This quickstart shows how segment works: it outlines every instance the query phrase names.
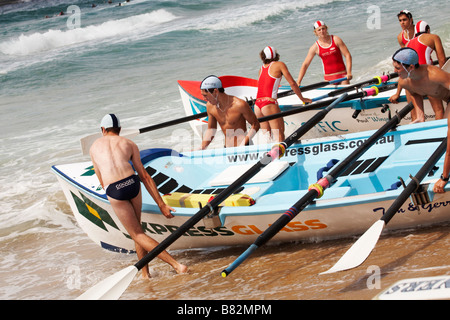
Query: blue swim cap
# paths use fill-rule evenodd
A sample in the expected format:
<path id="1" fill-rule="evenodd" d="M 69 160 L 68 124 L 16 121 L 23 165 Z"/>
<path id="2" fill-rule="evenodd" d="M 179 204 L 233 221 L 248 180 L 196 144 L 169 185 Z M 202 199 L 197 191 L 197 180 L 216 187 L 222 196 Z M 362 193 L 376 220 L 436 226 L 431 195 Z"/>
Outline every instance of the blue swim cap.
<path id="1" fill-rule="evenodd" d="M 419 63 L 419 58 L 417 52 L 413 49 L 408 47 L 404 47 L 396 51 L 392 57 L 393 60 L 406 65 L 415 65 Z"/>

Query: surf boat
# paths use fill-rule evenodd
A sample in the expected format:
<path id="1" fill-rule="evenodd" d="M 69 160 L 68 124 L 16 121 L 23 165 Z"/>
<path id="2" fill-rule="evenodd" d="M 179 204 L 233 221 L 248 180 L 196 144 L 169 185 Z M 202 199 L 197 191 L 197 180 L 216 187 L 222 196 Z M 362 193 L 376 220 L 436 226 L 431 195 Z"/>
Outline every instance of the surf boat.
<path id="1" fill-rule="evenodd" d="M 417 124 L 403 125 L 385 134 L 350 166 L 323 195 L 309 205 L 269 241 L 275 242 L 298 241 L 314 241 L 341 238 L 361 234 L 372 224 L 379 219 L 403 190 L 402 183 L 407 183 L 410 178 L 427 160 L 447 134 L 447 124 L 444 119 Z M 169 249 L 200 248 L 215 246 L 246 245 L 250 244 L 294 203 L 306 193 L 312 184 L 370 137 L 374 131 L 364 131 L 340 136 L 334 136 L 305 140 L 291 145 L 286 151 L 284 157 L 271 162 L 211 212 L 170 245 Z M 161 242 L 194 215 L 213 198 L 271 150 L 272 144 L 188 152 L 177 152 L 171 149 L 149 149 L 141 151 L 142 163 L 155 182 L 164 200 L 176 210 L 174 219 L 167 219 L 161 214 L 156 204 L 143 186 L 142 227 L 149 236 Z M 133 252 L 134 243 L 115 214 L 96 176 L 91 161 L 53 166 L 52 171 L 56 176 L 79 225 L 90 238 L 105 249 L 121 252 Z M 442 171 L 444 157 L 441 157 L 420 186 L 402 206 L 386 230 L 416 227 L 444 222 L 450 219 L 450 193 L 434 194 L 432 187 Z"/>
<path id="2" fill-rule="evenodd" d="M 378 95 L 341 102 L 325 120 L 319 123 L 303 137 L 308 138 L 314 138 L 378 129 L 380 125 L 389 120 L 390 114 L 398 111 L 406 105 L 406 95 L 401 96 L 398 104 L 391 103 L 388 99 L 396 93 L 396 88 L 379 93 Z M 200 92 L 200 81 L 193 81 L 179 80 L 178 85 L 184 109 L 187 116 L 199 114 L 206 112 L 206 102 Z M 248 101 L 251 106 L 257 93 L 258 80 L 249 78 L 236 76 L 221 76 L 221 80 L 226 93 Z M 355 85 L 354 93 L 361 88 L 357 84 L 352 85 L 329 85 L 302 92 L 304 97 L 310 98 L 314 101 L 332 99 L 333 93 L 337 90 L 351 92 Z M 288 86 L 280 86 L 278 93 L 278 102 L 282 112 L 299 109 L 306 105 L 294 94 L 289 94 L 292 89 Z M 298 113 L 284 117 L 285 129 L 286 136 L 290 134 L 303 123 L 312 117 L 318 109 Z M 190 122 L 191 127 L 197 136 L 202 136 L 207 127 L 207 116 Z M 426 120 L 433 120 L 435 116 L 428 99 L 424 99 L 424 107 Z M 255 143 L 268 141 L 259 134 L 254 139 Z M 402 124 L 408 124 L 411 120 L 411 116 L 409 115 L 403 119 Z M 370 81 L 362 81 L 369 84 Z M 374 84 L 381 84 L 381 81 Z M 386 82 L 387 85 L 393 82 Z"/>

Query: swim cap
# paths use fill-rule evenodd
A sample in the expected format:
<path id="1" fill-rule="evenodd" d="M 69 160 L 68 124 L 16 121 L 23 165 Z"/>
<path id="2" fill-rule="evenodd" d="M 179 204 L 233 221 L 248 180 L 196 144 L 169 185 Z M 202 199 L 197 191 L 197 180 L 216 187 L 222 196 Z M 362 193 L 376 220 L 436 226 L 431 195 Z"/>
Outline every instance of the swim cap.
<path id="1" fill-rule="evenodd" d="M 268 46 L 266 47 L 265 47 L 263 51 L 265 55 L 267 60 L 271 60 L 275 58 L 276 56 L 276 51 L 274 47 Z"/>
<path id="2" fill-rule="evenodd" d="M 204 90 L 213 89 L 218 89 L 222 88 L 222 83 L 220 79 L 216 76 L 212 75 L 210 75 L 203 80 L 200 86 L 200 89 Z"/>
<path id="3" fill-rule="evenodd" d="M 326 26 L 326 24 L 322 21 L 319 20 L 315 22 L 314 25 L 314 30 L 322 26 Z"/>
<path id="4" fill-rule="evenodd" d="M 397 15 L 398 17 L 403 14 L 404 14 L 410 19 L 412 19 L 412 13 L 408 10 L 403 10 Z"/>
<path id="5" fill-rule="evenodd" d="M 417 52 L 413 49 L 408 47 L 404 47 L 396 51 L 393 56 L 392 59 L 400 63 L 407 65 L 415 65 L 419 63 L 419 58 Z"/>
<path id="6" fill-rule="evenodd" d="M 427 26 L 429 29 L 429 27 L 428 23 L 422 20 L 415 25 L 415 33 L 416 35 L 427 32 Z"/>
<path id="7" fill-rule="evenodd" d="M 104 116 L 101 121 L 101 127 L 106 128 L 104 129 L 113 128 L 119 128 L 120 126 L 120 121 L 116 116 L 115 114 L 108 114 Z"/>

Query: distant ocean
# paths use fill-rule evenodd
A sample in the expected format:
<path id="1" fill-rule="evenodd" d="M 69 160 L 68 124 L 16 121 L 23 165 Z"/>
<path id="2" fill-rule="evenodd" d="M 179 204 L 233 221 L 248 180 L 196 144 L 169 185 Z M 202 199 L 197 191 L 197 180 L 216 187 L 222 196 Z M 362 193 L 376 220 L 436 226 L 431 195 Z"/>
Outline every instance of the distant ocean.
<path id="1" fill-rule="evenodd" d="M 222 1 L 200 0 L 132 0 L 119 7 L 119 0 L 109 4 L 103 0 L 21 0 L 15 1 L 0 1 L 0 170 L 0 299 L 73 299 L 90 285 L 136 260 L 134 256 L 123 256 L 103 250 L 92 243 L 77 225 L 56 179 L 50 172 L 51 165 L 87 160 L 81 153 L 79 143 L 81 137 L 98 131 L 99 122 L 104 113 L 117 113 L 121 119 L 123 127 L 138 128 L 184 116 L 176 80 L 201 80 L 208 75 L 235 75 L 256 78 L 260 64 L 259 53 L 267 44 L 275 47 L 295 78 L 308 49 L 314 43 L 313 22 L 319 19 L 328 23 L 330 33 L 338 35 L 344 40 L 353 56 L 353 74 L 356 81 L 392 71 L 391 56 L 398 48 L 396 37 L 400 30 L 396 14 L 403 9 L 411 10 L 415 21 L 424 20 L 430 24 L 432 32 L 441 36 L 448 57 L 450 53 L 450 12 L 448 0 L 419 1 L 319 0 L 236 0 Z M 135 139 L 141 149 L 152 147 L 170 147 L 171 127 L 141 135 Z M 304 78 L 303 85 L 322 81 L 322 65 L 316 57 Z M 150 295 L 151 289 L 129 293 L 125 298 L 134 299 L 172 298 Z M 169 270 L 156 272 L 155 278 L 173 278 Z M 75 274 L 83 278 L 82 286 L 72 281 Z M 216 299 L 228 298 L 219 291 L 210 295 Z M 255 289 L 254 299 L 265 297 L 259 290 Z M 192 298 L 203 297 L 200 292 L 192 292 Z M 179 256 L 189 261 L 189 253 Z M 285 299 L 283 295 L 271 297 Z M 181 128 L 190 129 L 186 123 Z"/>

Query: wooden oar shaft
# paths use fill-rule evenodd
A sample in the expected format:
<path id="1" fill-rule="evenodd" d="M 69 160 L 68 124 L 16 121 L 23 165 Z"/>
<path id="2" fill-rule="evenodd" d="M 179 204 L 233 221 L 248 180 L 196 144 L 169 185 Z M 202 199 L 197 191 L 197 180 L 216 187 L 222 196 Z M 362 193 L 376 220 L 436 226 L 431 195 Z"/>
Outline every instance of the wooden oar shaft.
<path id="1" fill-rule="evenodd" d="M 256 239 L 252 246 L 233 262 L 229 267 L 222 271 L 221 275 L 225 277 L 241 264 L 249 255 L 259 247 L 263 245 L 274 236 L 290 221 L 316 198 L 320 195 L 316 188 L 310 188 L 306 194 L 300 199 L 288 210 L 281 216 L 267 229 Z M 334 168 L 324 179 L 328 180 L 328 186 L 323 188 L 324 190 L 333 184 L 340 175 L 374 144 L 386 133 L 397 125 L 403 117 L 407 115 L 413 108 L 413 104 L 410 103 L 402 109 L 390 120 L 379 129 L 368 139 Z"/>
<path id="2" fill-rule="evenodd" d="M 330 182 L 330 183 L 339 176 L 354 162 L 355 158 L 360 156 L 366 151 L 375 143 L 386 133 L 390 130 L 398 125 L 403 117 L 405 117 L 414 107 L 411 101 L 404 108 L 399 111 L 387 122 L 379 129 L 367 140 L 358 148 L 354 151 L 344 160 L 336 165 L 334 168 L 326 177 Z"/>
<path id="3" fill-rule="evenodd" d="M 178 124 L 197 119 L 202 118 L 207 116 L 207 112 L 203 112 L 201 113 L 192 115 L 177 119 L 172 120 L 154 125 L 149 126 L 139 129 L 139 133 L 143 133 L 162 128 Z"/>
<path id="4" fill-rule="evenodd" d="M 285 151 L 280 151 L 282 143 L 285 150 L 313 127 L 317 122 L 321 121 L 326 114 L 331 109 L 347 96 L 346 93 L 332 103 L 325 109 L 321 111 L 321 115 L 313 118 L 295 131 L 280 144 L 274 146 L 274 148 L 235 181 L 212 199 L 206 206 L 201 209 L 193 216 L 165 239 L 150 252 L 134 265 L 139 270 L 156 257 L 210 212 L 214 210 L 240 187 L 254 176 L 264 167 L 269 164 L 272 160 L 278 156 L 282 157 Z"/>
<path id="5" fill-rule="evenodd" d="M 300 87 L 301 92 L 303 93 L 312 90 L 324 87 L 325 86 L 341 82 L 347 80 L 347 78 L 346 77 L 335 80 L 329 81 L 324 81 L 304 86 Z M 294 90 L 287 90 L 289 91 L 284 91 L 278 94 L 278 98 L 282 98 L 291 95 L 295 94 Z M 255 99 L 250 102 L 254 103 Z"/>
<path id="6" fill-rule="evenodd" d="M 446 137 L 431 156 L 408 184 L 402 192 L 396 199 L 393 203 L 386 211 L 380 220 L 384 220 L 386 225 L 398 211 L 400 208 L 411 195 L 419 187 L 420 183 L 431 170 L 432 170 L 436 163 L 442 156 L 445 152 L 447 147 L 447 137 Z"/>

